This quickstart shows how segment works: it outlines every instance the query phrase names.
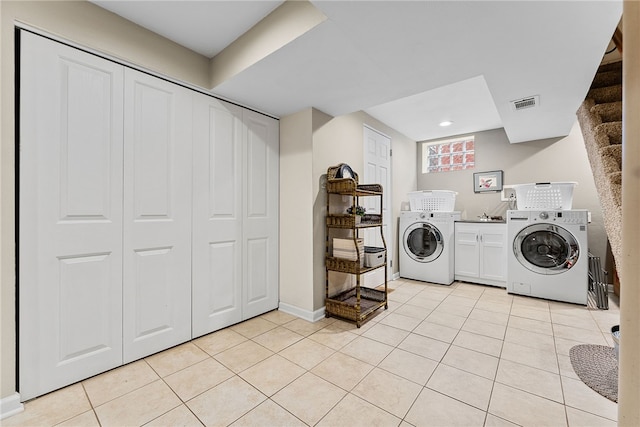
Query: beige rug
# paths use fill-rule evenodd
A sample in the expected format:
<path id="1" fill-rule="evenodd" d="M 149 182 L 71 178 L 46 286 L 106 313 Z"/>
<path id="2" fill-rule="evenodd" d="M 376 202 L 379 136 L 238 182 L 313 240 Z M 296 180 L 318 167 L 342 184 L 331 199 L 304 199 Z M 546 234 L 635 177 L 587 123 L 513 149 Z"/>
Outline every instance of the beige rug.
<path id="1" fill-rule="evenodd" d="M 570 360 L 575 372 L 582 381 L 592 389 L 610 400 L 617 403 L 618 399 L 618 361 L 616 357 L 614 348 L 600 345 L 590 345 L 587 344 L 574 346 L 570 350 Z"/>

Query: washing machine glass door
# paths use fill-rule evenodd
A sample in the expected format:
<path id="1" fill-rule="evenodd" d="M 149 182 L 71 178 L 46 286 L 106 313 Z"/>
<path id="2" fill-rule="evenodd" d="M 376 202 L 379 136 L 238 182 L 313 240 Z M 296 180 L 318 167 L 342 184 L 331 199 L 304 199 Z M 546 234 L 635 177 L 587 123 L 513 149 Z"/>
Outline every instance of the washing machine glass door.
<path id="1" fill-rule="evenodd" d="M 438 258 L 443 251 L 443 247 L 442 234 L 438 228 L 428 223 L 418 222 L 407 228 L 404 234 L 404 248 L 407 254 L 413 259 L 417 261 L 426 263 L 431 262 Z"/>
<path id="2" fill-rule="evenodd" d="M 573 235 L 565 229 L 556 225 L 543 223 L 528 226 L 521 230 L 514 239 L 513 246 L 514 253 L 519 262 L 528 269 L 539 274 L 560 274 L 572 268 L 576 263 L 579 257 L 579 244 Z"/>

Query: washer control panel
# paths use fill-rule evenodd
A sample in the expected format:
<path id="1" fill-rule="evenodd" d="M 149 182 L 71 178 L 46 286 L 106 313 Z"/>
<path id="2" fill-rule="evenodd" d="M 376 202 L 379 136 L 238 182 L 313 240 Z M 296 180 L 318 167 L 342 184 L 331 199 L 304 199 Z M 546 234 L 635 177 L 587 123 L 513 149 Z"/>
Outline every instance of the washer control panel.
<path id="1" fill-rule="evenodd" d="M 565 224 L 587 224 L 588 220 L 588 212 L 585 210 L 572 210 L 568 211 L 545 211 L 531 212 L 532 214 L 530 218 L 531 222 L 553 222 Z"/>
<path id="2" fill-rule="evenodd" d="M 541 222 L 583 225 L 587 225 L 589 221 L 589 214 L 587 210 L 554 210 L 544 211 L 540 210 L 536 211 L 514 210 L 507 210 L 507 222 L 511 223 L 520 221 L 532 223 Z"/>

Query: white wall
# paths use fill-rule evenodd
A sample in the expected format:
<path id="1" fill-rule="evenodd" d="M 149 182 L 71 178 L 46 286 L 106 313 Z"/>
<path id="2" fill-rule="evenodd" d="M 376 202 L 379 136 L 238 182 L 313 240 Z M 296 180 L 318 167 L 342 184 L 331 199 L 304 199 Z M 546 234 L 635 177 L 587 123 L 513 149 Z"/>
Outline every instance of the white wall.
<path id="1" fill-rule="evenodd" d="M 312 121 L 313 113 L 312 109 L 308 109 L 281 119 L 280 126 L 280 250 L 279 260 L 280 266 L 280 304 L 286 304 L 291 311 L 299 310 L 310 315 L 313 311 L 313 205 L 312 142 L 313 126 Z"/>
<path id="2" fill-rule="evenodd" d="M 443 189 L 458 191 L 455 210 L 461 210 L 463 218 L 475 219 L 485 212 L 490 215 L 505 215 L 508 206 L 507 202 L 500 202 L 500 193 L 473 193 L 473 173 L 486 171 L 503 170 L 503 184 L 518 184 L 538 182 L 560 182 L 573 181 L 578 182 L 578 186 L 574 188 L 573 209 L 588 209 L 593 217 L 589 229 L 589 243 L 590 251 L 604 262 L 606 254 L 606 235 L 603 224 L 601 210 L 583 139 L 579 125 L 576 121 L 570 132 L 566 137 L 513 144 L 509 142 L 503 129 L 498 129 L 475 133 L 475 168 L 470 170 L 426 174 L 422 174 L 422 144 L 417 144 L 418 160 L 418 190 Z"/>

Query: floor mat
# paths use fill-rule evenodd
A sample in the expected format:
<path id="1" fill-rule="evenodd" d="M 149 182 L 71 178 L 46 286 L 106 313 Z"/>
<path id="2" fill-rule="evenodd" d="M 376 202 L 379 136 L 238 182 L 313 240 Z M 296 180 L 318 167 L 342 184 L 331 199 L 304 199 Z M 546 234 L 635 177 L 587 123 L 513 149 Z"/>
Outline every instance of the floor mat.
<path id="1" fill-rule="evenodd" d="M 600 345 L 590 345 L 587 344 L 574 346 L 570 350 L 570 357 L 571 363 L 578 377 L 588 386 L 603 396 L 614 402 L 618 402 L 618 362 L 616 357 L 614 348 Z"/>

